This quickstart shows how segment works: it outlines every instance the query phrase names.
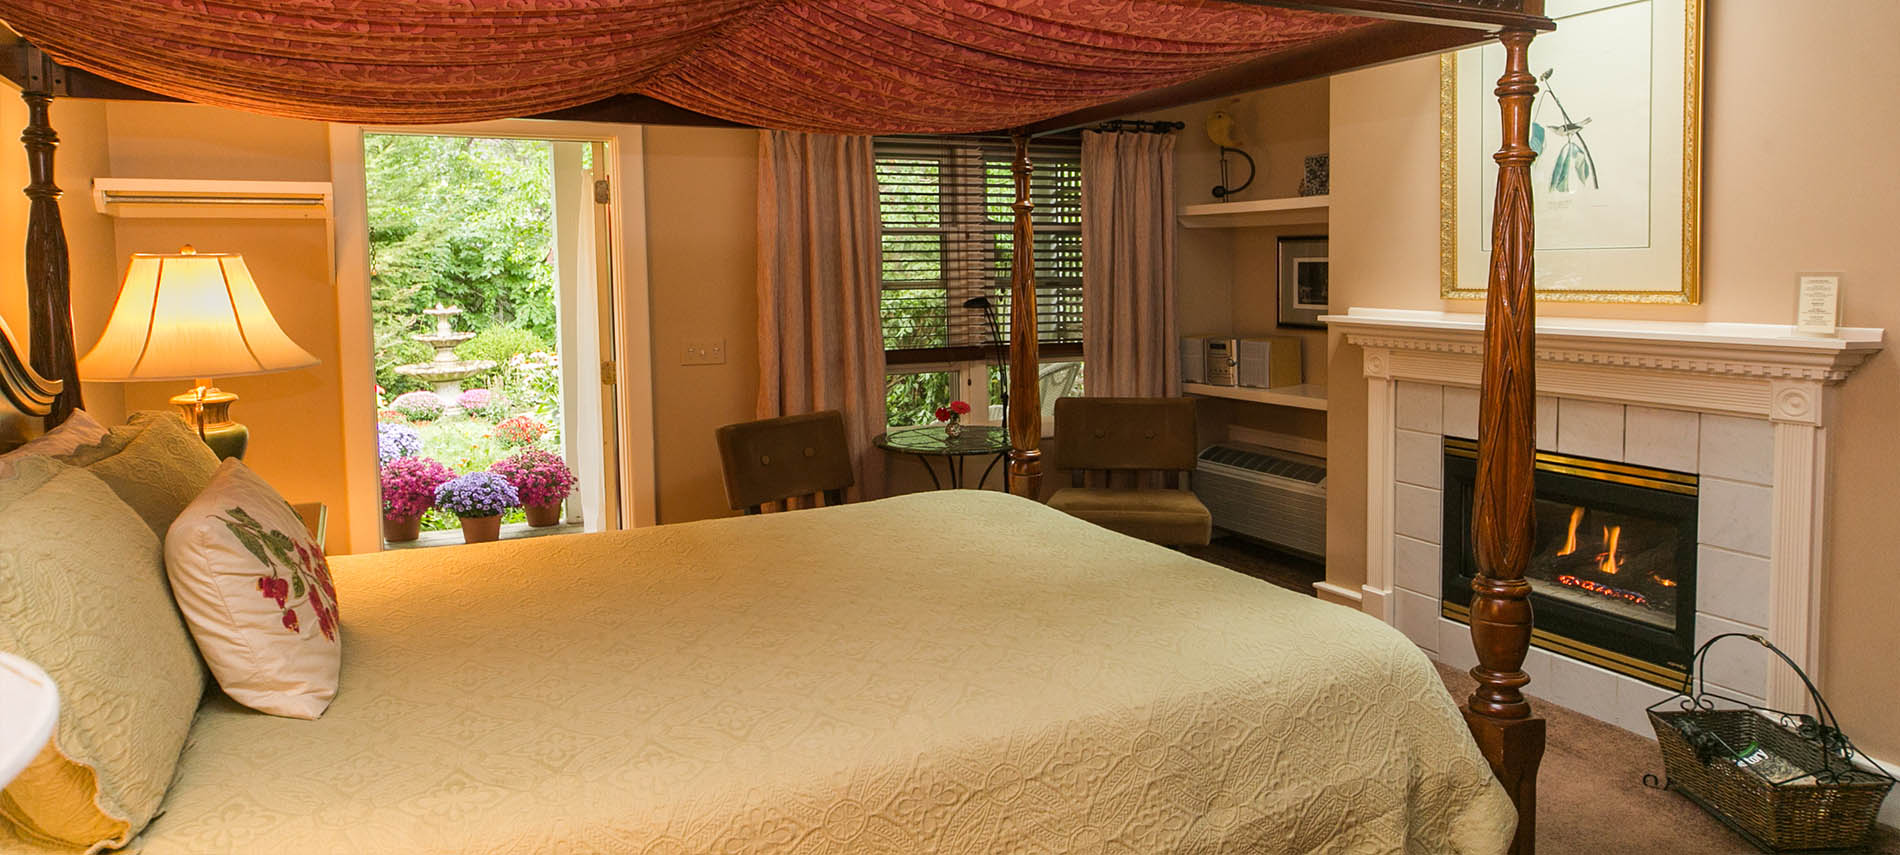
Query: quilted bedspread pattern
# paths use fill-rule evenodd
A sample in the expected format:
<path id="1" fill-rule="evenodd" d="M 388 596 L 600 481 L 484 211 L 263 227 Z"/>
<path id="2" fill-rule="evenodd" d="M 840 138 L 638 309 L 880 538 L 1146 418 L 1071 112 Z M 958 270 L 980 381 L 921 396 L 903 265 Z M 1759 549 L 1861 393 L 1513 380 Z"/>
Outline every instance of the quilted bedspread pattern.
<path id="1" fill-rule="evenodd" d="M 320 721 L 255 714 L 214 693 L 201 711 L 162 814 L 135 845 L 147 855 L 214 852 L 331 853 L 1215 853 L 1502 853 L 1515 818 L 1428 661 L 1401 634 L 1369 618 L 994 492 L 945 491 L 835 508 L 608 533 L 338 558 L 332 562 L 346 641 L 340 692 Z"/>

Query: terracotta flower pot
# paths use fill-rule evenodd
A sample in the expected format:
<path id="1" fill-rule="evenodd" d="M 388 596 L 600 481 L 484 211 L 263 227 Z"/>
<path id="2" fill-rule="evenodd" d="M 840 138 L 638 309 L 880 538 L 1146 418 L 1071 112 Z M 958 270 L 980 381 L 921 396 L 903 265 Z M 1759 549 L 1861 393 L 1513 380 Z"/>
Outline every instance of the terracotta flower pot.
<path id="1" fill-rule="evenodd" d="M 420 516 L 403 519 L 396 519 L 384 518 L 383 523 L 383 535 L 386 542 L 393 543 L 400 543 L 413 542 L 419 538 L 420 530 Z"/>
<path id="2" fill-rule="evenodd" d="M 556 525 L 561 522 L 562 501 L 555 501 L 550 503 L 524 506 L 524 511 L 527 522 L 531 527 L 547 527 Z"/>
<path id="3" fill-rule="evenodd" d="M 460 522 L 463 530 L 465 543 L 476 543 L 497 541 L 500 536 L 500 530 L 502 517 L 497 515 L 482 517 L 461 517 Z"/>

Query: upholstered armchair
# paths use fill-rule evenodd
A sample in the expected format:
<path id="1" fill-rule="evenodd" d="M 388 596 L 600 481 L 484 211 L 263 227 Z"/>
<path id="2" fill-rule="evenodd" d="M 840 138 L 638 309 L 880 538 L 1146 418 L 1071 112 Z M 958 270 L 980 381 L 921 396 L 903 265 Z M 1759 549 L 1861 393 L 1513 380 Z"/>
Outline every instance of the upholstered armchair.
<path id="1" fill-rule="evenodd" d="M 1206 545 L 1211 537 L 1211 513 L 1189 489 L 1188 474 L 1195 466 L 1198 452 L 1194 401 L 1183 398 L 1101 398 L 1073 397 L 1055 402 L 1055 468 L 1070 471 L 1073 486 L 1058 490 L 1049 501 L 1050 506 L 1110 529 L 1161 545 Z M 1172 488 L 1138 486 L 1142 472 L 1160 472 L 1175 482 Z"/>

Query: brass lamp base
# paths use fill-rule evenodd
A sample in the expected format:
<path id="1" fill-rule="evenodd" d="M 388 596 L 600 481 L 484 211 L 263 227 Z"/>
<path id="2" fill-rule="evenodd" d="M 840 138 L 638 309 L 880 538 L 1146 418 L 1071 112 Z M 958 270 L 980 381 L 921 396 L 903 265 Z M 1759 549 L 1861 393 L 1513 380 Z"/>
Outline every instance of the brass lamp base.
<path id="1" fill-rule="evenodd" d="M 238 396 L 212 387 L 209 381 L 201 381 L 197 389 L 171 397 L 169 402 L 180 408 L 188 424 L 197 430 L 204 442 L 222 459 L 243 457 L 248 445 L 249 430 L 246 426 L 230 419 L 229 407 L 238 400 Z"/>

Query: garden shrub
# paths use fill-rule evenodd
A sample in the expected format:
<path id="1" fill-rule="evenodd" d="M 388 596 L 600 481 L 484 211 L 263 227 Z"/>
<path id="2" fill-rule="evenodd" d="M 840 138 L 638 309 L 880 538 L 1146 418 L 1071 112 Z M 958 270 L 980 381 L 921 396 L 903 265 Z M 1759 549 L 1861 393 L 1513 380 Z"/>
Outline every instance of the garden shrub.
<path id="1" fill-rule="evenodd" d="M 392 407 L 412 422 L 427 422 L 440 418 L 446 408 L 445 403 L 432 391 L 413 391 L 398 396 L 392 403 Z"/>
<path id="2" fill-rule="evenodd" d="M 483 385 L 502 372 L 517 355 L 532 353 L 549 349 L 549 345 L 539 336 L 530 330 L 508 325 L 495 325 L 482 330 L 476 336 L 457 347 L 455 352 L 457 357 L 464 360 L 492 360 L 498 365 L 494 368 L 473 376 L 468 380 Z"/>

